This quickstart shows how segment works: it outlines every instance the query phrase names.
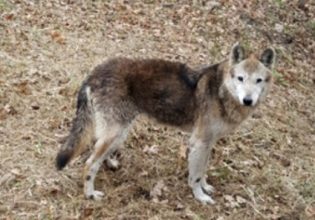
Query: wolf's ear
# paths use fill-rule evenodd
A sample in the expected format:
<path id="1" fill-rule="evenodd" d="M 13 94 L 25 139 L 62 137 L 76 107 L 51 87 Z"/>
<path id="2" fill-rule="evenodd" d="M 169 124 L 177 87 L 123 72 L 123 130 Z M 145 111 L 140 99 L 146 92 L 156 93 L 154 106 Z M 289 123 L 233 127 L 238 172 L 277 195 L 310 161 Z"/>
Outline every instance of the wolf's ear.
<path id="1" fill-rule="evenodd" d="M 245 57 L 245 51 L 243 47 L 238 43 L 240 42 L 238 42 L 234 44 L 231 51 L 230 56 L 230 63 L 231 65 L 241 62 Z"/>
<path id="2" fill-rule="evenodd" d="M 260 58 L 260 60 L 267 68 L 272 69 L 274 65 L 276 57 L 276 54 L 274 49 L 273 48 L 269 48 L 265 50 L 262 54 Z"/>

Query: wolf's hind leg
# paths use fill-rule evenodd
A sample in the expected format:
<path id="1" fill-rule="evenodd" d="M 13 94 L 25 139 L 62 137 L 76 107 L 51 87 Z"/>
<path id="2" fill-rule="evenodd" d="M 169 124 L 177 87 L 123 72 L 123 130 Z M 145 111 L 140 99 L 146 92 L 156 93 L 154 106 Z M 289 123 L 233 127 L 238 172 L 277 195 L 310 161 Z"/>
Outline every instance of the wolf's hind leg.
<path id="1" fill-rule="evenodd" d="M 105 159 L 106 165 L 109 169 L 116 170 L 120 167 L 120 164 L 119 159 L 121 159 L 121 151 L 120 151 L 123 147 L 124 142 L 127 138 L 129 129 L 127 128 L 126 127 L 119 138 L 117 138 L 117 140 L 114 146 L 110 148 L 110 151 L 106 155 Z"/>
<path id="2" fill-rule="evenodd" d="M 103 128 L 101 133 L 97 137 L 98 139 L 94 147 L 94 151 L 87 161 L 86 160 L 86 165 L 84 171 L 84 192 L 86 197 L 90 199 L 100 200 L 104 193 L 94 190 L 94 181 L 97 173 L 100 167 L 104 160 L 116 145 L 118 141 L 124 134 L 125 127 L 117 123 L 116 124 L 112 124 Z"/>

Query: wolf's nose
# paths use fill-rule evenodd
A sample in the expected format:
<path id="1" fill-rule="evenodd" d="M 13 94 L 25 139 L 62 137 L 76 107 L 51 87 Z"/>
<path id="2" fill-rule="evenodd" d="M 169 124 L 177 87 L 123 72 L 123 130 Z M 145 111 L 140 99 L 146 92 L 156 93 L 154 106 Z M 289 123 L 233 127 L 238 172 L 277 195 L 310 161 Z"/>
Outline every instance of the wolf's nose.
<path id="1" fill-rule="evenodd" d="M 243 100 L 244 105 L 247 106 L 251 106 L 253 102 L 253 100 L 251 98 L 245 97 Z"/>

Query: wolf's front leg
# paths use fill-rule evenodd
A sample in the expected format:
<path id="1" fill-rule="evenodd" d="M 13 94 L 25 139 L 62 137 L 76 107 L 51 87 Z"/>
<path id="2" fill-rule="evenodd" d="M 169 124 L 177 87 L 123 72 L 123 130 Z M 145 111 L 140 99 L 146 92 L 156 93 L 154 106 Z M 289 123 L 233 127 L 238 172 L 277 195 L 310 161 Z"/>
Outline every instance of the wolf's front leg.
<path id="1" fill-rule="evenodd" d="M 190 141 L 190 149 L 188 157 L 189 169 L 189 177 L 188 182 L 193 191 L 194 197 L 201 202 L 204 203 L 214 204 L 214 201 L 207 193 L 213 192 L 214 188 L 206 182 L 206 177 L 205 173 L 210 155 L 211 145 L 210 141 L 205 141 L 192 137 Z"/>

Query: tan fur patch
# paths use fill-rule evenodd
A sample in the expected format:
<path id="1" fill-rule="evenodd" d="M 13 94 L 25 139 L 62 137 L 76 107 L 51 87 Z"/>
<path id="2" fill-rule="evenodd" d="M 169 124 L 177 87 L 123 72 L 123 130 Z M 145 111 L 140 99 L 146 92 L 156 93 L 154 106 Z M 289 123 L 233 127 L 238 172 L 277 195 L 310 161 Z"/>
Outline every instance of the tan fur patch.
<path id="1" fill-rule="evenodd" d="M 244 70 L 249 73 L 251 73 L 255 72 L 258 68 L 259 62 L 255 57 L 253 54 L 251 55 L 250 55 L 248 59 L 245 61 L 244 66 Z"/>
<path id="2" fill-rule="evenodd" d="M 265 82 L 270 82 L 271 78 L 271 74 L 268 74 L 265 80 Z"/>
<path id="3" fill-rule="evenodd" d="M 102 156 L 106 151 L 108 148 L 113 142 L 117 136 L 114 137 L 108 140 L 101 146 L 97 149 L 96 148 L 95 156 L 94 160 L 96 160 Z"/>

